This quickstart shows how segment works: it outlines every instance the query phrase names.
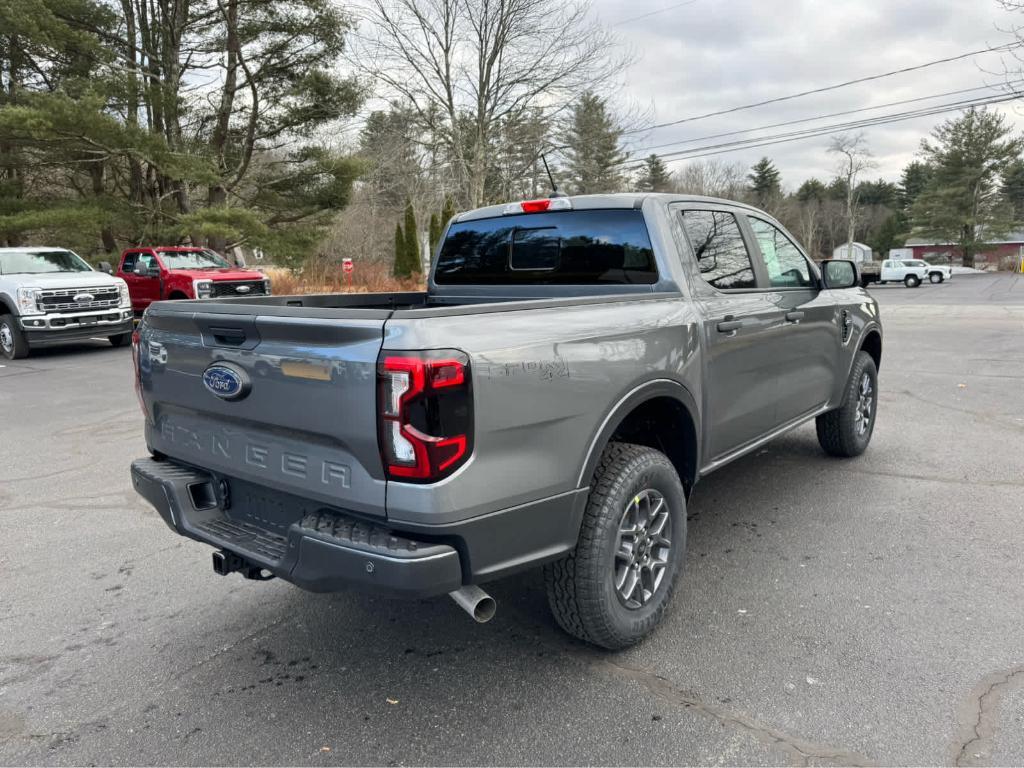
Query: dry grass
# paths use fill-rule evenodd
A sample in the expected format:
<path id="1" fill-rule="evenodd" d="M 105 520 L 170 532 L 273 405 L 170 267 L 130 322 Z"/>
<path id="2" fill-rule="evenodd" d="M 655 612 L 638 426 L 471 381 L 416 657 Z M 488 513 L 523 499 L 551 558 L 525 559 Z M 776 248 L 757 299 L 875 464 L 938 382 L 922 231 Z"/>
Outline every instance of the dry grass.
<path id="1" fill-rule="evenodd" d="M 345 281 L 340 265 L 312 261 L 301 268 L 293 270 L 281 267 L 270 267 L 262 270 L 270 277 L 273 293 L 277 295 L 291 295 L 348 292 L 356 293 L 379 292 L 419 291 L 425 288 L 425 278 L 421 276 L 407 279 L 399 279 L 392 276 L 390 265 L 382 262 L 370 262 L 356 263 L 349 283 Z"/>

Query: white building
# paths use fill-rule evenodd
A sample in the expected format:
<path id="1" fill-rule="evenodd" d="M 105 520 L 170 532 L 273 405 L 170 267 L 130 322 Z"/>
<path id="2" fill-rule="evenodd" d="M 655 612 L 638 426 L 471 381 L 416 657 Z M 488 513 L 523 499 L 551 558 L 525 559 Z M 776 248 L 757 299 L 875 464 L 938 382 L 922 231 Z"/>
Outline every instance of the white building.
<path id="1" fill-rule="evenodd" d="M 873 261 L 873 256 L 871 248 L 863 243 L 853 242 L 850 246 L 851 250 L 848 254 L 848 245 L 844 243 L 836 247 L 833 252 L 833 259 L 850 260 L 858 263 L 869 262 Z"/>

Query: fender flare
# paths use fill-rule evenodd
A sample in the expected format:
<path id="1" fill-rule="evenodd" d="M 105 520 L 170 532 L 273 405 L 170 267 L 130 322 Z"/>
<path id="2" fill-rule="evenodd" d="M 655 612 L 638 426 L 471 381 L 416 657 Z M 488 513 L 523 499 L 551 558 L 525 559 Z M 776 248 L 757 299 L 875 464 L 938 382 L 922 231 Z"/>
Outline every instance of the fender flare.
<path id="1" fill-rule="evenodd" d="M 605 416 L 589 442 L 587 452 L 579 472 L 576 485 L 577 489 L 587 487 L 606 444 L 625 418 L 638 406 L 645 402 L 658 397 L 669 397 L 679 402 L 686 410 L 694 425 L 697 438 L 697 455 L 694 459 L 696 468 L 700 468 L 701 436 L 699 410 L 695 399 L 686 387 L 677 381 L 670 379 L 657 379 L 644 382 L 632 388 L 618 399 Z"/>
<path id="2" fill-rule="evenodd" d="M 883 345 L 884 350 L 884 334 L 880 325 L 876 321 L 871 321 L 862 329 L 857 339 L 856 346 L 856 352 L 862 351 L 866 340 L 872 333 L 877 333 Z M 847 370 L 847 375 L 843 380 L 842 385 L 844 387 L 855 362 L 856 354 L 855 352 L 850 358 L 849 364 Z"/>
<path id="3" fill-rule="evenodd" d="M 19 316 L 14 304 L 8 297 L 6 294 L 0 294 L 0 314 L 10 314 L 16 317 Z"/>

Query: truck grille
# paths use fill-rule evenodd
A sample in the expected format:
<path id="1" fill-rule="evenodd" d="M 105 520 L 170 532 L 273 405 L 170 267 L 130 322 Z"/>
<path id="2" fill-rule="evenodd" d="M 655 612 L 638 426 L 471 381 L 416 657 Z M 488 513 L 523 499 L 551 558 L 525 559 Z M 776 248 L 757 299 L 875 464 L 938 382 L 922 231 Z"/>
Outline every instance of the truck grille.
<path id="1" fill-rule="evenodd" d="M 37 305 L 39 310 L 46 313 L 62 313 L 117 308 L 120 303 L 120 296 L 117 286 L 98 287 L 71 289 L 50 289 L 39 291 Z"/>
<path id="2" fill-rule="evenodd" d="M 265 295 L 265 283 L 261 280 L 253 280 L 251 281 L 217 281 L 213 282 L 212 291 L 212 297 L 219 297 Z"/>

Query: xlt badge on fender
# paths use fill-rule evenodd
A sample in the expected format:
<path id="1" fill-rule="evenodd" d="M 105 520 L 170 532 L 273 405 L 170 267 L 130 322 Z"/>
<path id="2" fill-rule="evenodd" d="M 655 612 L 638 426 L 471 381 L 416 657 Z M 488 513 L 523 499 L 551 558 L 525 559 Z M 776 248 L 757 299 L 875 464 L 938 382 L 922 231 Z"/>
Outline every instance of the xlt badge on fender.
<path id="1" fill-rule="evenodd" d="M 237 366 L 229 363 L 214 363 L 205 370 L 202 377 L 204 386 L 216 396 L 226 400 L 238 400 L 244 398 L 249 392 L 251 388 L 251 382 L 246 372 Z"/>

